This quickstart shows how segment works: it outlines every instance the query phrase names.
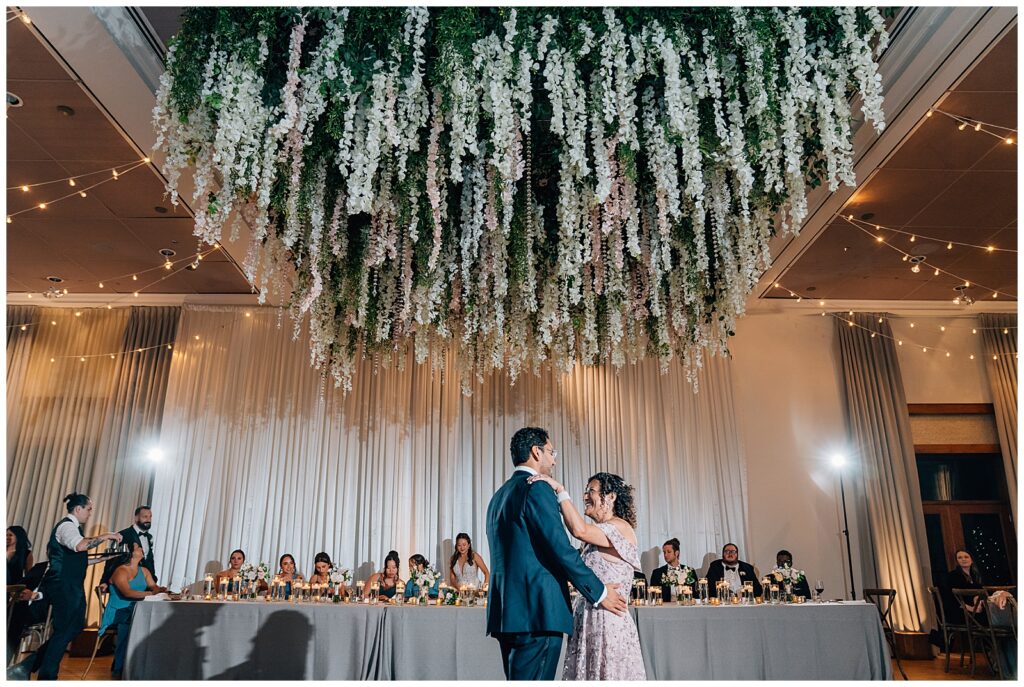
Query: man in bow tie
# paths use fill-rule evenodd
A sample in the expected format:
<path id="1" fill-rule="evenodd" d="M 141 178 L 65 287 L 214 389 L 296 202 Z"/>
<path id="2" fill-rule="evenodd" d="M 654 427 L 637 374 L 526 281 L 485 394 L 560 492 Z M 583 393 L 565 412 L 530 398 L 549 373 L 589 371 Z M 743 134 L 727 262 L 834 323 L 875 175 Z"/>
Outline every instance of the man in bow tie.
<path id="1" fill-rule="evenodd" d="M 722 549 L 722 558 L 714 561 L 710 564 L 706 576 L 708 580 L 709 592 L 711 596 L 717 596 L 717 583 L 722 580 L 727 581 L 732 591 L 737 594 L 741 592 L 744 583 L 752 582 L 755 596 L 762 596 L 762 587 L 752 565 L 738 559 L 738 547 L 733 543 L 727 543 Z"/>
<path id="2" fill-rule="evenodd" d="M 120 531 L 122 541 L 128 544 L 129 552 L 137 541 L 142 547 L 144 556 L 140 565 L 148 569 L 153 579 L 154 583 L 157 582 L 153 545 L 153 538 L 149 531 L 152 523 L 152 512 L 149 505 L 141 505 L 135 509 L 135 521 L 134 525 Z M 106 562 L 100 585 L 102 590 L 106 591 L 111 576 L 116 568 L 125 561 L 115 558 Z"/>

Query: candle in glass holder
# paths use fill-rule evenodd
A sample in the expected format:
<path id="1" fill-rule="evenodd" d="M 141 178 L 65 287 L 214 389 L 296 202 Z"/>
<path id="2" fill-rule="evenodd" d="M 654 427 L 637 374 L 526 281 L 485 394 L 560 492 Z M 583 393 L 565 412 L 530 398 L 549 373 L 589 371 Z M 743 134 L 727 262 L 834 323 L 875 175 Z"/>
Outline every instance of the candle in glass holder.
<path id="1" fill-rule="evenodd" d="M 707 604 L 709 597 L 709 584 L 707 578 L 699 578 L 697 582 L 698 590 L 698 604 Z"/>
<path id="2" fill-rule="evenodd" d="M 653 585 L 648 588 L 648 605 L 656 605 L 661 599 L 661 586 Z"/>
<path id="3" fill-rule="evenodd" d="M 218 583 L 218 587 L 217 600 L 227 600 L 229 581 L 227 577 L 221 577 Z"/>
<path id="4" fill-rule="evenodd" d="M 377 604 L 379 599 L 379 584 L 375 582 L 370 585 L 369 599 L 369 603 L 373 604 Z"/>
<path id="5" fill-rule="evenodd" d="M 775 584 L 770 584 L 770 595 L 772 604 L 778 604 L 780 601 L 780 597 L 779 586 Z"/>
<path id="6" fill-rule="evenodd" d="M 688 585 L 683 585 L 681 595 L 679 603 L 687 606 L 692 605 L 693 601 L 693 594 L 692 587 Z"/>
<path id="7" fill-rule="evenodd" d="M 362 601 L 364 593 L 364 589 L 365 583 L 364 581 L 359 581 L 356 583 L 357 591 L 357 601 Z"/>
<path id="8" fill-rule="evenodd" d="M 208 574 L 204 578 L 204 592 L 203 592 L 205 600 L 210 600 L 213 598 L 214 588 L 214 580 L 213 576 Z"/>

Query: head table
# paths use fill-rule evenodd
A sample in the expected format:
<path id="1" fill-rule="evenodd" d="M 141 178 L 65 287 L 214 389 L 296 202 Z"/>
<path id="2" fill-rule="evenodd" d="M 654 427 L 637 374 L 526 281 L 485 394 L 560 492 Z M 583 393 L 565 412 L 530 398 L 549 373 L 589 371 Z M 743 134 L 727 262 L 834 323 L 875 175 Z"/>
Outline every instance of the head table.
<path id="1" fill-rule="evenodd" d="M 266 602 L 262 601 L 157 601 L 136 603 L 129 641 L 125 676 L 129 679 L 328 679 L 351 680 L 432 679 L 504 680 L 497 641 L 485 635 L 485 608 L 477 607 Z M 876 608 L 862 601 L 818 604 L 735 606 L 634 606 L 629 609 L 637 624 L 648 679 L 890 679 L 891 669 L 887 647 Z"/>

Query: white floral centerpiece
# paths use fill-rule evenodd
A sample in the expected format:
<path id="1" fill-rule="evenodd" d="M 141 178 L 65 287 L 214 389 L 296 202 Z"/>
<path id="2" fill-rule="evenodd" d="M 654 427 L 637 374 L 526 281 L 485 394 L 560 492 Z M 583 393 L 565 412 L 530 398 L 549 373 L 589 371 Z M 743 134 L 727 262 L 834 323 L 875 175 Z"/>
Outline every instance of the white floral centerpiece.
<path id="1" fill-rule="evenodd" d="M 792 593 L 792 587 L 806 579 L 805 571 L 794 568 L 787 564 L 781 567 L 774 568 L 771 572 L 771 581 L 776 584 L 780 584 L 784 586 L 787 596 Z"/>
<path id="2" fill-rule="evenodd" d="M 247 597 L 251 596 L 255 596 L 256 583 L 259 578 L 259 573 L 256 566 L 250 562 L 246 562 L 241 567 L 239 571 L 239 576 L 241 577 L 243 588 L 240 593 Z"/>
<path id="3" fill-rule="evenodd" d="M 669 568 L 664 574 L 662 578 L 663 584 L 668 584 L 674 586 L 693 585 L 696 581 L 696 575 L 694 570 L 687 566 L 682 566 L 678 568 Z"/>
<path id="4" fill-rule="evenodd" d="M 429 567 L 425 567 L 421 570 L 414 570 L 410 572 L 410 581 L 418 586 L 418 594 L 421 604 L 425 603 L 430 590 L 434 584 L 440 577 L 440 573 L 434 569 Z"/>
<path id="5" fill-rule="evenodd" d="M 347 586 L 351 584 L 352 576 L 350 570 L 346 568 L 332 567 L 327 575 L 332 588 L 332 601 L 337 604 L 341 599 L 340 588 L 341 585 Z"/>

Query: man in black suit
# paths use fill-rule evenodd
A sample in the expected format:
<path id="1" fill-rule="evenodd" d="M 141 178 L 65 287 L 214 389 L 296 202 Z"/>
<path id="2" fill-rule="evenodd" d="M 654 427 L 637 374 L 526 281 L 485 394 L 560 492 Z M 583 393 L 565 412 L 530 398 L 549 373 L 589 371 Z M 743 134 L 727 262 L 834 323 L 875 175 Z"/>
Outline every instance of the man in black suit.
<path id="1" fill-rule="evenodd" d="M 153 546 L 153 539 L 149 531 L 152 520 L 152 512 L 149 505 L 141 505 L 135 509 L 135 524 L 120 531 L 122 542 L 127 544 L 129 552 L 137 542 L 143 547 L 144 556 L 140 565 L 148 569 L 155 583 L 157 582 Z M 106 591 L 111 576 L 118 565 L 124 562 L 124 558 L 116 557 L 106 561 L 100 584 L 101 590 Z"/>
<path id="2" fill-rule="evenodd" d="M 728 581 L 733 592 L 739 593 L 746 582 L 752 582 L 755 596 L 762 596 L 762 587 L 752 565 L 738 559 L 738 547 L 732 543 L 727 543 L 722 549 L 722 558 L 710 563 L 706 577 L 708 582 L 710 596 L 717 596 L 716 583 L 722 580 Z"/>
<path id="3" fill-rule="evenodd" d="M 585 564 L 577 551 L 570 545 L 560 513 L 559 503 L 570 496 L 564 491 L 557 495 L 545 485 L 530 485 L 528 477 L 537 474 L 551 475 L 557 455 L 544 429 L 528 427 L 515 432 L 510 447 L 515 470 L 490 500 L 487 512 L 487 534 L 492 560 L 487 609 L 487 634 L 499 640 L 505 677 L 512 680 L 550 680 L 555 678 L 563 635 L 573 633 L 573 622 L 567 581 L 571 582 L 585 600 L 622 616 L 626 611 L 626 601 L 614 585 L 605 585 Z"/>
<path id="4" fill-rule="evenodd" d="M 670 585 L 663 583 L 663 579 L 666 572 L 670 569 L 681 569 L 683 565 L 680 560 L 680 543 L 678 538 L 672 538 L 664 543 L 662 549 L 664 558 L 666 565 L 657 568 L 653 571 L 651 579 L 651 586 L 661 586 L 662 592 L 663 600 L 667 602 L 671 600 L 671 590 Z"/>
<path id="5" fill-rule="evenodd" d="M 776 568 L 793 567 L 793 555 L 787 550 L 781 550 L 777 553 L 776 564 Z M 793 592 L 798 595 L 803 596 L 808 600 L 812 599 L 808 581 L 806 578 L 792 585 Z"/>

